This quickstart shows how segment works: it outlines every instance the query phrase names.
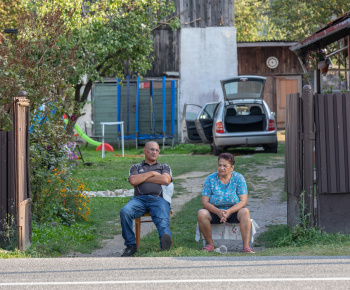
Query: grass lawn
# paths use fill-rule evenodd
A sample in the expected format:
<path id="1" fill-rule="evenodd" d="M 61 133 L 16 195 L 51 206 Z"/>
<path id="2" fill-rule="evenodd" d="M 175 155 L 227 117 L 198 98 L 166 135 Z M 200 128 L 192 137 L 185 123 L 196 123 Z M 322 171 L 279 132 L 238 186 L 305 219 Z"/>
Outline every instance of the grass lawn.
<path id="1" fill-rule="evenodd" d="M 125 205 L 129 198 L 91 198 L 90 206 L 91 213 L 87 222 L 77 222 L 71 227 L 55 224 L 33 225 L 33 245 L 26 253 L 2 251 L 0 250 L 0 258 L 33 257 L 49 257 L 66 255 L 72 252 L 90 253 L 99 247 L 102 240 L 110 238 L 121 233 L 119 214 L 120 209 Z M 268 231 L 261 235 L 256 242 L 268 248 L 255 255 L 350 255 L 350 235 L 324 235 L 314 229 L 307 231 L 302 229 L 291 231 L 284 225 L 279 226 L 271 226 Z M 115 152 L 106 152 L 106 157 L 102 160 L 100 152 L 96 152 L 94 147 L 81 147 L 85 162 L 92 162 L 92 166 L 78 165 L 74 173 L 74 177 L 83 179 L 88 189 L 93 191 L 124 188 L 130 189 L 131 187 L 127 180 L 128 173 L 130 166 L 142 160 L 142 148 L 125 150 L 126 157 L 117 157 L 122 153 L 120 149 Z M 200 251 L 201 243 L 195 242 L 194 237 L 197 211 L 201 206 L 201 197 L 199 196 L 186 204 L 171 220 L 171 225 L 174 241 L 174 245 L 170 251 L 164 252 L 159 251 L 159 241 L 157 231 L 154 231 L 141 239 L 141 247 L 136 256 L 206 256 L 221 255 L 216 253 L 204 253 Z M 167 148 L 160 153 L 159 162 L 170 164 L 174 177 L 192 171 L 204 171 L 215 172 L 217 167 L 217 157 L 211 155 L 209 146 L 182 144 L 173 149 Z M 248 182 L 248 188 L 252 198 L 259 198 L 258 194 L 254 196 L 254 181 L 261 182 L 258 175 L 254 175 L 254 169 L 259 170 L 259 166 L 264 166 L 273 160 L 280 160 L 278 167 L 284 168 L 284 144 L 280 142 L 278 154 L 257 153 L 251 148 L 229 150 L 235 155 L 237 171 L 245 175 Z M 286 195 L 283 191 L 283 179 L 279 179 L 273 184 L 266 183 L 266 186 L 281 187 L 280 200 L 286 200 Z M 185 189 L 179 186 L 180 181 L 175 181 L 177 195 L 185 193 Z M 229 253 L 233 256 L 242 255 L 241 253 Z M 253 158 L 244 158 L 248 153 Z"/>

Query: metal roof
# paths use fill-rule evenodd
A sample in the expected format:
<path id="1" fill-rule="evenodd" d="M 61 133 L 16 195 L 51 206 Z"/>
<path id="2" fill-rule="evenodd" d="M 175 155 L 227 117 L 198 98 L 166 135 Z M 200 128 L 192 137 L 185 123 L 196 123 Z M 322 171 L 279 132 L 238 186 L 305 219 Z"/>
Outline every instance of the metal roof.
<path id="1" fill-rule="evenodd" d="M 237 42 L 237 47 L 275 47 L 280 46 L 278 47 L 285 46 L 289 46 L 294 45 L 298 42 L 294 41 L 276 40 L 273 40 L 269 41 L 263 41 L 245 42 Z"/>
<path id="2" fill-rule="evenodd" d="M 299 56 L 297 57 L 302 57 L 310 50 L 314 50 L 322 48 L 340 39 L 350 35 L 350 10 L 335 20 L 329 23 L 325 26 L 308 37 L 294 45 L 289 48 Z"/>

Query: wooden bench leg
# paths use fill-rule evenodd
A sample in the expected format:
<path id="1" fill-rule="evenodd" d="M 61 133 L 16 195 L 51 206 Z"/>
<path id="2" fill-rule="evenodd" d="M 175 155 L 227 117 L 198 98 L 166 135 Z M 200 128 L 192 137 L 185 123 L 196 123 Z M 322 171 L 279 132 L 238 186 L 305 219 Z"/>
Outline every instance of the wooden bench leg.
<path id="1" fill-rule="evenodd" d="M 136 241 L 137 249 L 141 248 L 140 247 L 140 238 L 141 232 L 140 234 L 141 226 L 141 219 L 140 217 L 135 219 L 135 231 Z"/>

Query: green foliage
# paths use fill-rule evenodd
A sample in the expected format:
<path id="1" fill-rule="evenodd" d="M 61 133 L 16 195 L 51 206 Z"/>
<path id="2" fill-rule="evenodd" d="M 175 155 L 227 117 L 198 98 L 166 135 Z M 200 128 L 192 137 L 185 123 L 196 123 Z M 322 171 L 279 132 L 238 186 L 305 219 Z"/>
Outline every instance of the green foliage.
<path id="1" fill-rule="evenodd" d="M 86 190 L 84 182 L 80 179 L 73 178 L 72 173 L 77 164 L 76 160 L 71 158 L 67 151 L 68 147 L 56 148 L 54 143 L 43 148 L 38 144 L 32 144 L 31 147 L 30 163 L 32 164 L 31 169 L 31 177 L 32 209 L 34 220 L 41 223 L 55 221 L 63 224 L 70 225 L 77 220 L 82 219 L 87 221 L 90 211 L 88 205 L 89 199 L 84 192 Z"/>
<path id="2" fill-rule="evenodd" d="M 18 20 L 21 4 L 21 0 L 2 0 L 0 4 L 0 43 L 1 41 L 1 34 L 5 28 L 17 28 Z"/>
<path id="3" fill-rule="evenodd" d="M 33 200 L 33 210 L 37 221 L 49 221 L 55 219 L 70 225 L 78 216 L 87 219 L 88 210 L 75 203 L 76 198 L 83 189 L 74 184 L 74 179 L 67 185 L 69 171 L 67 158 L 63 158 L 62 148 L 71 138 L 70 134 L 76 120 L 80 115 L 95 80 L 100 80 L 104 77 L 116 74 L 122 79 L 125 64 L 137 74 L 143 74 L 151 67 L 153 58 L 149 56 L 153 49 L 153 43 L 151 32 L 159 23 L 168 24 L 175 29 L 179 24 L 175 17 L 167 21 L 166 17 L 176 10 L 172 2 L 166 1 L 138 0 L 86 1 L 82 4 L 80 0 L 50 0 L 36 1 L 24 0 L 18 23 L 18 35 L 13 39 L 4 39 L 0 49 L 0 109 L 0 130 L 9 130 L 11 126 L 11 102 L 20 90 L 26 90 L 30 101 L 32 130 L 31 137 L 31 177 Z M 60 172 L 66 172 L 57 178 L 51 170 L 58 167 Z M 64 113 L 68 115 L 68 125 L 63 124 L 62 117 Z"/>
<path id="4" fill-rule="evenodd" d="M 171 148 L 167 149 L 164 153 L 165 154 L 175 154 L 173 153 L 180 154 L 191 154 L 189 153 L 196 154 L 203 154 L 210 153 L 210 147 L 207 145 L 186 144 L 178 144 Z"/>
<path id="5" fill-rule="evenodd" d="M 85 252 L 85 248 L 96 247 L 98 244 L 94 236 L 96 233 L 96 228 L 91 227 L 87 224 L 77 223 L 70 226 L 42 223 L 44 224 L 39 224 L 33 223 L 32 229 L 33 235 L 32 242 L 32 246 L 28 249 L 26 253 L 35 256 L 45 257 L 46 256 L 58 256 L 69 253 L 71 251 L 78 251 Z"/>
<path id="6" fill-rule="evenodd" d="M 291 229 L 286 225 L 274 225 L 272 226 L 268 226 L 269 230 L 263 233 L 258 237 L 257 241 L 267 247 L 298 247 L 307 245 L 311 245 L 321 241 L 323 236 L 322 232 L 315 227 L 310 228 L 303 225 L 298 225 Z"/>
<path id="7" fill-rule="evenodd" d="M 0 259 L 17 258 L 26 258 L 35 257 L 28 254 L 18 250 L 19 249 L 15 249 L 14 251 L 1 250 L 0 248 Z"/>
<path id="8" fill-rule="evenodd" d="M 97 80 L 103 81 L 103 77 L 116 75 L 122 80 L 125 66 L 136 75 L 143 75 L 151 68 L 153 60 L 152 54 L 153 48 L 152 30 L 160 25 L 169 25 L 174 29 L 179 28 L 179 22 L 176 17 L 166 18 L 176 10 L 173 1 L 162 0 L 158 1 L 148 0 L 138 0 L 84 1 L 82 4 L 80 0 L 56 0 L 32 1 L 26 0 L 26 8 L 39 16 L 49 14 L 56 9 L 64 11 L 60 18 L 64 23 L 65 30 L 62 36 L 66 33 L 71 33 L 73 37 L 56 42 L 56 46 L 61 50 L 66 51 L 74 49 L 74 53 L 77 57 L 74 64 L 74 69 L 65 81 L 74 87 L 75 93 L 74 116 L 78 119 L 81 115 L 81 109 L 87 100 L 93 84 Z M 69 121 L 68 130 L 72 129 L 75 122 Z M 72 117 L 68 111 L 68 117 Z"/>
<path id="9" fill-rule="evenodd" d="M 305 214 L 305 194 L 303 191 L 301 195 L 300 208 L 300 222 L 295 226 L 291 229 L 286 225 L 274 226 L 273 228 L 271 225 L 271 230 L 262 234 L 259 241 L 265 241 L 265 244 L 270 247 L 298 247 L 310 245 L 314 245 L 315 243 L 326 244 L 331 240 L 335 240 L 333 236 L 322 232 L 322 231 L 315 226 L 309 226 L 309 220 L 310 214 Z"/>
<path id="10" fill-rule="evenodd" d="M 88 220 L 88 215 L 90 214 L 90 210 L 88 206 L 90 199 L 84 192 L 86 190 L 85 185 L 82 181 L 71 177 L 71 174 L 68 174 L 56 168 L 50 171 L 45 170 L 40 172 L 36 172 L 35 179 L 36 177 L 35 189 L 32 196 L 33 200 L 33 213 L 34 219 L 38 222 L 46 222 L 55 221 L 70 226 L 78 219 Z"/>
<path id="11" fill-rule="evenodd" d="M 92 250 L 97 249 L 102 241 L 115 235 L 121 233 L 120 229 L 119 214 L 120 210 L 127 202 L 130 198 L 103 198 L 95 197 L 90 201 L 91 214 L 89 220 L 77 222 L 69 226 L 58 223 L 44 223 L 40 224 L 33 222 L 33 238 L 32 245 L 25 253 L 29 255 L 42 257 L 51 256 L 74 255 L 74 252 L 87 253 L 91 253 Z"/>
<path id="12" fill-rule="evenodd" d="M 298 41 L 308 36 L 327 24 L 336 17 L 338 17 L 350 10 L 350 3 L 346 0 L 313 0 L 309 1 L 303 0 L 299 1 L 289 0 L 273 0 L 275 1 L 265 0 L 256 1 L 250 0 L 235 0 L 235 26 L 237 30 L 237 41 L 252 41 L 281 39 L 292 41 Z"/>
<path id="13" fill-rule="evenodd" d="M 0 232 L 0 248 L 4 249 L 5 250 L 14 250 L 17 246 L 17 229 L 16 225 L 15 218 L 14 216 L 9 216 L 5 219 L 0 221 L 0 229 L 2 229 Z"/>
<path id="14" fill-rule="evenodd" d="M 29 13 L 22 13 L 19 22 L 18 36 L 14 39 L 7 39 L 0 47 L 0 80 L 1 84 L 0 91 L 1 96 L 0 105 L 7 113 L 10 113 L 12 99 L 16 96 L 20 90 L 24 90 L 28 93 L 28 97 L 30 101 L 31 116 L 32 122 L 38 111 L 40 106 L 44 105 L 41 110 L 44 117 L 48 118 L 52 113 L 55 107 L 58 111 L 58 117 L 45 121 L 47 122 L 55 120 L 57 122 L 61 116 L 62 111 L 70 111 L 69 109 L 72 104 L 72 91 L 66 81 L 68 77 L 74 69 L 75 63 L 75 56 L 73 48 L 67 49 L 60 49 L 57 44 L 69 40 L 73 36 L 66 29 L 63 22 L 60 18 L 62 14 L 62 10 L 56 9 L 50 14 L 39 16 Z"/>
<path id="15" fill-rule="evenodd" d="M 74 68 L 75 62 L 74 48 L 60 49 L 57 44 L 68 41 L 73 36 L 66 29 L 61 18 L 63 11 L 55 7 L 50 14 L 36 15 L 32 13 L 23 11 L 19 19 L 18 34 L 16 38 L 6 40 L 0 47 L 0 93 L 0 130 L 10 130 L 12 126 L 11 107 L 12 98 L 16 96 L 21 89 L 27 91 L 30 102 L 31 131 L 30 138 L 31 189 L 33 200 L 32 206 L 35 219 L 39 221 L 59 220 L 70 225 L 76 218 L 72 211 L 79 212 L 73 204 L 66 205 L 62 199 L 61 190 L 67 190 L 71 196 L 75 196 L 76 188 L 66 187 L 62 184 L 55 184 L 55 188 L 49 187 L 48 180 L 53 180 L 54 175 L 50 170 L 57 168 L 65 168 L 68 161 L 61 147 L 72 137 L 67 132 L 62 118 L 63 112 L 70 112 L 72 107 L 72 86 L 66 81 Z M 66 15 L 71 15 L 72 10 L 65 10 Z"/>
<path id="16" fill-rule="evenodd" d="M 283 35 L 280 30 L 278 26 L 271 19 L 268 15 L 269 7 L 269 2 L 262 0 L 258 1 L 252 0 L 235 0 L 235 25 L 237 32 L 237 42 L 263 41 L 283 38 Z"/>
<path id="17" fill-rule="evenodd" d="M 296 41 L 304 38 L 329 23 L 334 17 L 338 17 L 350 10 L 350 2 L 347 0 L 303 0 L 299 1 L 289 0 L 273 0 L 275 1 L 264 0 L 267 4 L 271 5 L 268 10 L 270 19 L 276 26 L 280 28 L 286 40 Z"/>

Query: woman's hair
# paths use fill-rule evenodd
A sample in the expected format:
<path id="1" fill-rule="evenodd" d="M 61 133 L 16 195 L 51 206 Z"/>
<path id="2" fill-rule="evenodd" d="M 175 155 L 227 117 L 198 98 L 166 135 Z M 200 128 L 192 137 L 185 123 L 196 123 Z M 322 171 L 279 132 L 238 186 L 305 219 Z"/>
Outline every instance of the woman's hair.
<path id="1" fill-rule="evenodd" d="M 221 153 L 218 158 L 218 162 L 221 159 L 227 160 L 231 165 L 232 167 L 235 163 L 235 160 L 233 155 L 229 153 Z"/>

